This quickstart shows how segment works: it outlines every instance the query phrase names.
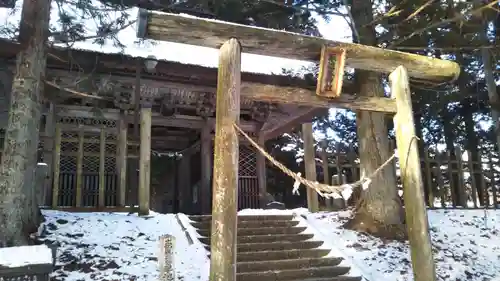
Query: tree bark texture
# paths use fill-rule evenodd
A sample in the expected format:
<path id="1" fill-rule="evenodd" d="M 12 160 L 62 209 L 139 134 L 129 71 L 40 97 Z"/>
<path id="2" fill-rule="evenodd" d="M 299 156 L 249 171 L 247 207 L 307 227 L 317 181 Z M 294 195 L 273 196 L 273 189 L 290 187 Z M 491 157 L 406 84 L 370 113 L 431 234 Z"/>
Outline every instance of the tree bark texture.
<path id="1" fill-rule="evenodd" d="M 353 219 L 346 226 L 350 228 L 371 233 L 375 235 L 391 236 L 393 232 L 388 232 L 388 226 L 400 226 L 403 222 L 401 201 L 397 193 L 396 179 L 393 165 L 389 165 L 373 179 L 367 188 L 362 192 L 361 203 Z M 359 145 L 360 165 L 361 176 L 369 176 L 390 157 L 387 124 L 383 114 L 364 111 L 357 111 L 357 132 Z M 361 44 L 372 45 L 376 44 L 376 36 L 374 28 L 370 23 L 373 19 L 371 1 L 354 0 L 351 11 L 354 18 L 355 26 L 360 36 L 359 40 Z M 379 74 L 372 72 L 356 70 L 356 81 L 360 88 L 359 93 L 365 96 L 384 96 L 384 92 Z"/>
<path id="2" fill-rule="evenodd" d="M 237 39 L 232 38 L 220 47 L 216 102 L 216 119 L 214 152 L 212 216 L 211 237 L 211 248 L 210 281 L 236 281 L 236 255 L 237 219 L 239 152 L 239 137 L 233 123 L 239 123 L 240 107 L 241 63 L 241 46 Z"/>
<path id="3" fill-rule="evenodd" d="M 0 246 L 15 246 L 29 243 L 29 234 L 36 231 L 40 218 L 40 213 L 35 196 L 35 186 L 34 175 L 36 167 L 41 111 L 41 96 L 46 64 L 46 43 L 48 35 L 48 27 L 50 15 L 50 0 L 36 0 L 32 1 L 24 1 L 22 11 L 19 35 L 19 40 L 21 48 L 17 58 L 16 70 L 12 86 L 8 123 L 5 136 L 4 150 L 0 172 L 0 225 L 5 226 L 0 228 Z"/>

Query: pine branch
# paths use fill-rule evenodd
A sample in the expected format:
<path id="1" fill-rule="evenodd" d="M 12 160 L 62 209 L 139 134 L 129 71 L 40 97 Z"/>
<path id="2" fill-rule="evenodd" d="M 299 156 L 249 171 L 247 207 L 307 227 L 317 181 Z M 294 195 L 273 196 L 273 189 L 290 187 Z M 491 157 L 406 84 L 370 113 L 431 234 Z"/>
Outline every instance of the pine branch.
<path id="1" fill-rule="evenodd" d="M 417 35 L 419 35 L 431 29 L 432 29 L 451 23 L 458 21 L 465 21 L 468 17 L 476 15 L 481 14 L 483 10 L 487 9 L 492 7 L 500 2 L 500 0 L 495 0 L 490 3 L 471 11 L 470 13 L 466 14 L 460 14 L 452 18 L 446 19 L 442 21 L 432 24 L 424 28 L 417 30 L 397 41 L 392 43 L 388 48 L 391 49 L 405 41 Z"/>

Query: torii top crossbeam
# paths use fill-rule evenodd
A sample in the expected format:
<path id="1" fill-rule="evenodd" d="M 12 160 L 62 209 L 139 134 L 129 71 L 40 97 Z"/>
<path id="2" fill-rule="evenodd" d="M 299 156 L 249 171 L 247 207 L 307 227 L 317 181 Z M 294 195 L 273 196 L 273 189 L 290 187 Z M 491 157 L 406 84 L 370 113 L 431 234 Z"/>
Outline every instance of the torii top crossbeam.
<path id="1" fill-rule="evenodd" d="M 190 16 L 140 10 L 139 15 L 137 37 L 161 40 L 215 48 L 219 48 L 225 42 L 232 37 L 238 38 L 244 52 L 262 55 L 309 61 L 318 61 L 322 46 L 345 48 L 346 52 L 346 66 L 353 68 L 385 73 L 390 73 L 402 65 L 407 69 L 410 77 L 417 79 L 440 83 L 454 81 L 460 73 L 460 66 L 454 62 L 408 53 L 351 43 L 338 42 L 331 40 L 289 32 L 230 23 L 216 20 L 199 18 Z"/>

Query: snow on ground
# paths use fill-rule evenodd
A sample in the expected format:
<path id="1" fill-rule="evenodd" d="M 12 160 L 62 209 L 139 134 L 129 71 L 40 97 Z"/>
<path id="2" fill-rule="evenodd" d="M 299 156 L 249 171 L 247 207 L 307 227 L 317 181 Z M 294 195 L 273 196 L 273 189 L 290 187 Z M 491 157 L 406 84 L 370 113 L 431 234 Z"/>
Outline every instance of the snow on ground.
<path id="1" fill-rule="evenodd" d="M 0 248 L 0 267 L 19 267 L 24 266 L 37 265 L 52 264 L 52 250 L 45 245 L 38 245 L 36 246 L 26 246 L 14 247 Z"/>
<path id="2" fill-rule="evenodd" d="M 157 255 L 159 247 L 158 239 L 161 235 L 170 234 L 176 236 L 175 255 L 175 267 L 179 281 L 205 281 L 208 276 L 209 265 L 205 248 L 195 239 L 194 244 L 189 243 L 187 237 L 175 215 L 152 213 L 148 218 L 141 218 L 134 214 L 120 213 L 70 213 L 58 211 L 42 211 L 46 218 L 45 228 L 40 238 L 49 244 L 54 243 L 59 246 L 57 253 L 56 270 L 53 276 L 55 280 L 75 281 L 80 280 L 158 280 L 158 268 Z M 181 216 L 180 221 L 186 221 L 187 218 Z M 187 223 L 182 222 L 185 228 Z"/>
<path id="3" fill-rule="evenodd" d="M 486 220 L 484 210 L 429 210 L 429 217 L 434 256 L 436 263 L 438 280 L 500 281 L 500 233 L 498 229 L 500 221 L 500 210 L 490 210 L 486 212 Z M 396 281 L 413 280 L 408 242 L 389 242 L 363 234 L 341 228 L 342 224 L 352 215 L 349 211 L 340 212 L 307 214 L 307 221 L 332 241 L 334 241 L 336 247 L 356 265 L 363 267 L 363 272 L 368 272 L 368 276 L 364 276 L 373 281 L 377 280 Z"/>
<path id="4" fill-rule="evenodd" d="M 157 263 L 158 237 L 167 233 L 176 236 L 176 248 L 175 265 L 179 281 L 204 281 L 208 279 L 209 264 L 204 247 L 196 239 L 190 244 L 183 229 L 184 226 L 193 238 L 197 236 L 188 223 L 188 219 L 185 215 L 161 214 L 154 213 L 146 218 L 141 218 L 134 214 L 120 213 L 69 213 L 57 211 L 44 211 L 46 220 L 42 238 L 46 243 L 59 245 L 54 280 L 158 280 Z M 500 281 L 500 234 L 499 229 L 500 211 L 489 210 L 485 219 L 484 210 L 430 210 L 429 217 L 435 258 L 437 265 L 438 280 Z M 239 215 L 275 215 L 295 214 L 301 225 L 309 224 L 306 232 L 315 233 L 314 239 L 326 241 L 322 247 L 332 248 L 331 255 L 341 256 L 347 259 L 343 263 L 355 269 L 354 275 L 362 275 L 369 281 L 383 280 L 388 281 L 398 281 L 413 280 L 408 243 L 386 241 L 353 231 L 342 229 L 342 225 L 352 214 L 348 211 L 310 214 L 305 208 L 292 210 L 241 210 Z"/>

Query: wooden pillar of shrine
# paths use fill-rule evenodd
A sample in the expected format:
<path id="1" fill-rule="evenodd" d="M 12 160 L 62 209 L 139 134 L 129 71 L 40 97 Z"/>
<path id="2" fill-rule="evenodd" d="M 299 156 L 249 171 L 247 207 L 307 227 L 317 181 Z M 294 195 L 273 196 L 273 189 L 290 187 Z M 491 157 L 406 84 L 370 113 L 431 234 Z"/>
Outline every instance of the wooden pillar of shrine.
<path id="1" fill-rule="evenodd" d="M 143 101 L 141 105 L 140 114 L 140 150 L 139 157 L 139 190 L 138 194 L 139 200 L 139 215 L 148 215 L 150 206 L 150 179 L 151 157 L 151 116 L 152 112 L 151 108 L 152 104 L 151 101 Z"/>
<path id="2" fill-rule="evenodd" d="M 257 151 L 256 152 L 256 168 L 258 181 L 259 191 L 259 197 L 260 207 L 263 208 L 266 201 L 267 185 L 266 187 L 267 182 L 266 173 L 266 160 L 265 156 L 261 153 Z M 260 134 L 258 139 L 258 143 L 260 147 L 265 147 L 265 140 L 264 135 Z"/>
<path id="3" fill-rule="evenodd" d="M 192 205 L 192 194 L 191 171 L 191 156 L 189 153 L 185 153 L 180 160 L 178 171 L 178 177 L 177 175 L 178 180 L 177 185 L 178 183 L 178 199 L 179 205 L 178 203 L 179 208 L 178 212 L 185 213 L 190 213 L 190 209 Z"/>
<path id="4" fill-rule="evenodd" d="M 317 181 L 316 167 L 315 158 L 315 153 L 312 123 L 306 123 L 302 125 L 302 132 L 304 155 L 305 175 L 307 180 L 313 181 Z M 318 195 L 315 190 L 306 187 L 307 189 L 307 206 L 310 212 L 319 212 L 319 204 Z"/>
<path id="5" fill-rule="evenodd" d="M 43 149 L 44 149 L 43 156 L 43 160 L 47 165 L 47 175 L 44 182 L 44 192 L 42 192 L 42 199 L 41 197 L 42 206 L 50 206 L 50 197 L 47 195 L 51 194 L 52 187 L 53 171 L 54 171 L 53 164 L 54 166 L 53 157 L 54 142 L 55 130 L 55 121 L 56 123 L 54 105 L 55 104 L 51 103 L 49 105 L 48 112 L 45 118 L 45 122 L 44 133 L 45 139 Z"/>
<path id="6" fill-rule="evenodd" d="M 330 177 L 329 170 L 328 155 L 327 148 L 328 146 L 326 141 L 322 141 L 321 145 L 322 145 L 321 157 L 322 161 L 323 177 L 323 183 L 328 185 L 329 183 L 330 185 Z M 332 206 L 332 198 L 325 198 L 325 207 L 329 210 L 331 210 Z M 339 174 L 339 178 L 341 175 L 341 171 L 337 171 L 337 172 Z"/>
<path id="7" fill-rule="evenodd" d="M 211 133 L 212 125 L 207 123 L 203 128 L 201 134 L 201 173 L 200 194 L 199 198 L 201 202 L 201 214 L 210 214 L 211 210 L 211 187 L 212 165 L 212 140 Z"/>
<path id="8" fill-rule="evenodd" d="M 116 156 L 116 170 L 118 177 L 118 206 L 125 207 L 126 203 L 127 164 L 127 158 L 128 146 L 127 142 L 128 124 L 125 112 L 121 111 L 120 118 L 118 124 L 118 130 Z"/>

